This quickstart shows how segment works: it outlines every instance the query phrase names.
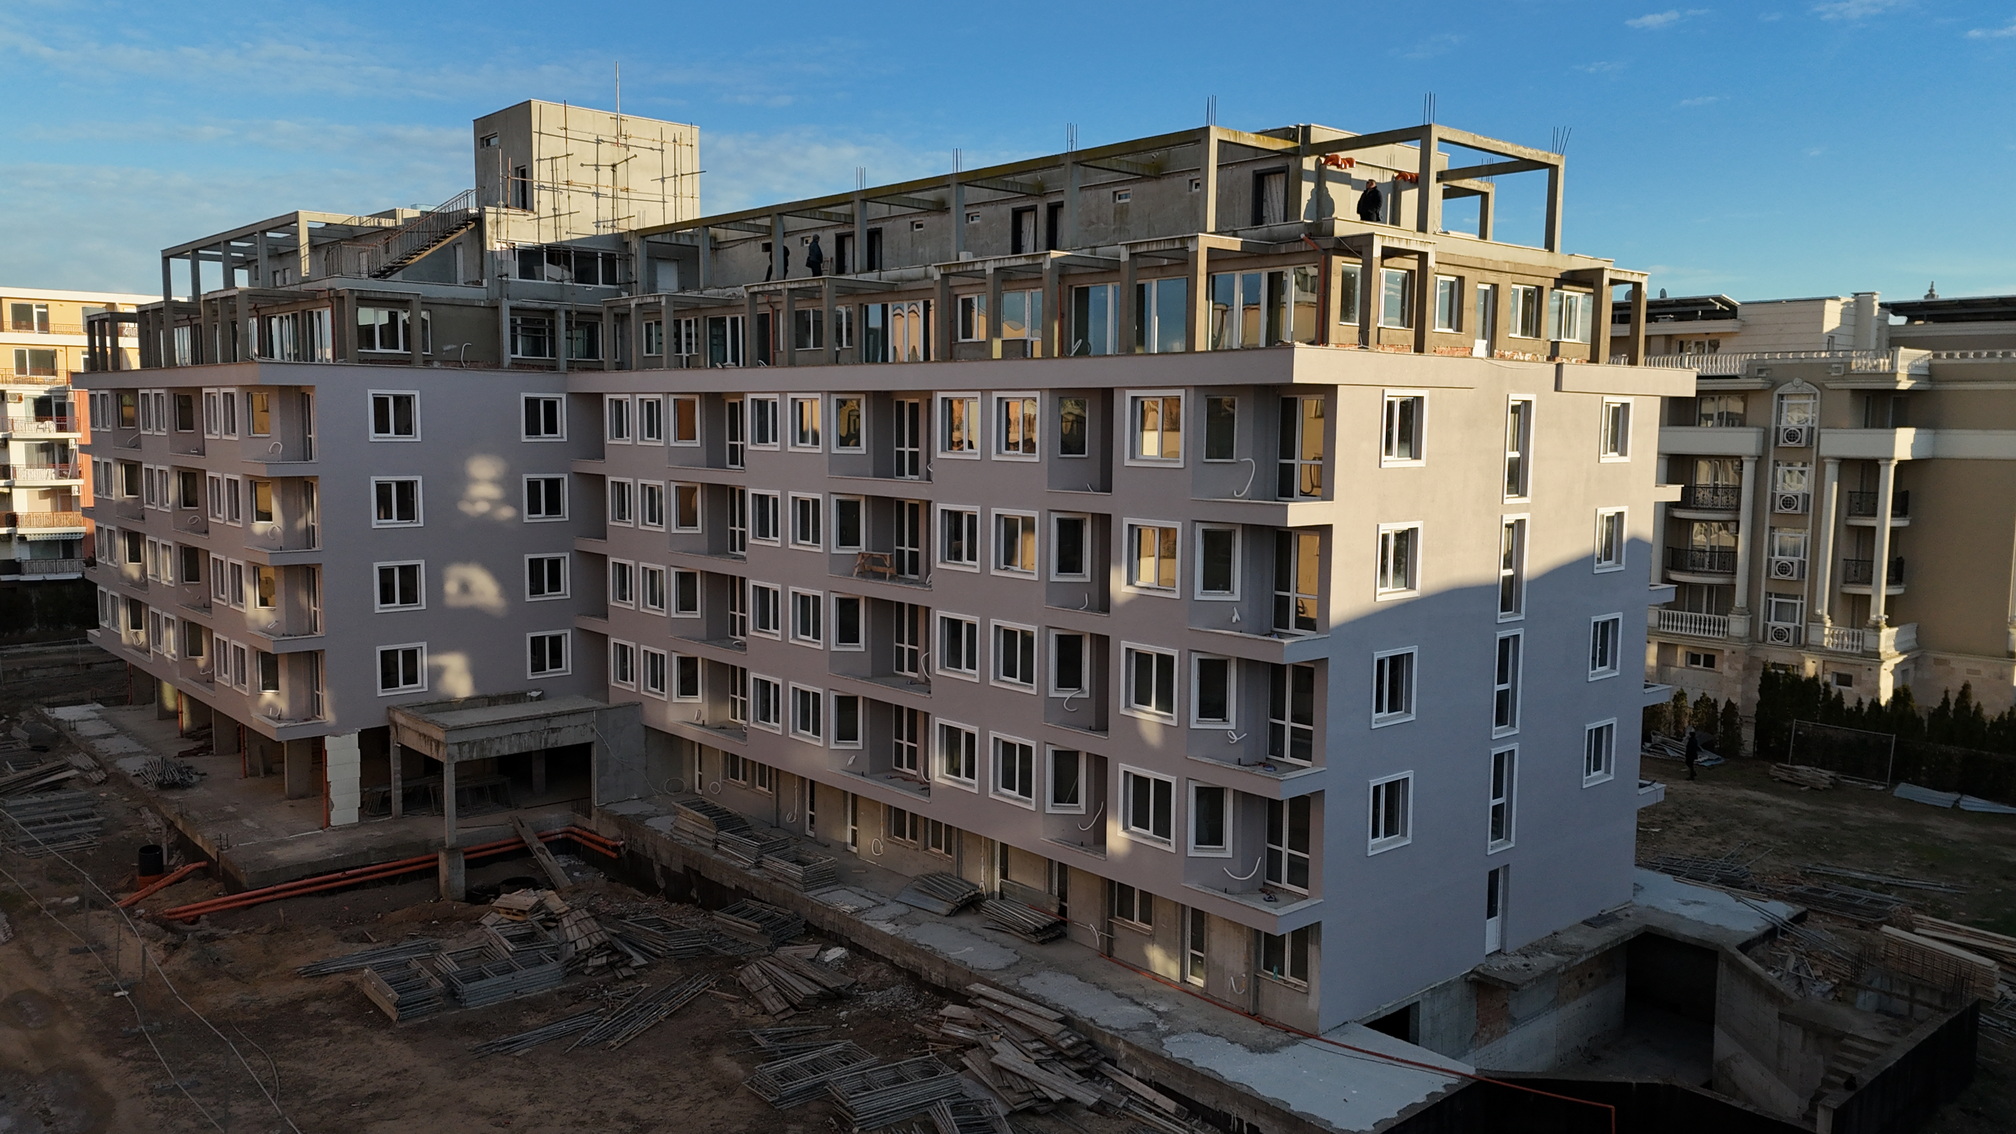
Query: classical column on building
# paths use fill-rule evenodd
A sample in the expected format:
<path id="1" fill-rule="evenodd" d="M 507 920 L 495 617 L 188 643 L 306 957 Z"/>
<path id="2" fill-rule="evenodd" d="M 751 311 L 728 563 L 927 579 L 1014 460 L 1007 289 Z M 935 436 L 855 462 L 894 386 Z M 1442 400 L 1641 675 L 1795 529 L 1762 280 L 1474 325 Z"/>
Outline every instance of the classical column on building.
<path id="1" fill-rule="evenodd" d="M 1876 507 L 1875 535 L 1871 571 L 1871 596 L 1868 625 L 1878 629 L 1887 626 L 1887 590 L 1892 539 L 1891 512 L 1893 507 L 1895 458 L 1885 458 L 1878 461 L 1879 474 Z"/>
<path id="2" fill-rule="evenodd" d="M 1838 486 L 1841 460 L 1827 457 L 1824 461 L 1821 494 L 1815 513 L 1815 535 L 1810 576 L 1813 599 L 1809 620 L 1820 626 L 1820 633 L 1808 636 L 1824 638 L 1825 629 L 1832 626 L 1832 570 L 1837 522 Z"/>
<path id="3" fill-rule="evenodd" d="M 1736 640 L 1749 640 L 1752 622 L 1750 600 L 1754 520 L 1759 489 L 1757 478 L 1758 457 L 1746 456 L 1742 459 L 1741 482 L 1742 490 L 1739 514 L 1735 560 L 1734 599 L 1729 621 L 1729 636 Z"/>

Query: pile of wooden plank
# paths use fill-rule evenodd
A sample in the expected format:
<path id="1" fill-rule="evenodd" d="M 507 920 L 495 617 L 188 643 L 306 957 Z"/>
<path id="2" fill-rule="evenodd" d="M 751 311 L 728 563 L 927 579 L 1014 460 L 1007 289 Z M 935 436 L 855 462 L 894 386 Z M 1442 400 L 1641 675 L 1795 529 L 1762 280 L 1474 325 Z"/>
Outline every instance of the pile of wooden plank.
<path id="1" fill-rule="evenodd" d="M 715 848 L 745 868 L 755 868 L 762 859 L 773 854 L 781 854 L 791 849 L 792 841 L 789 835 L 772 829 L 759 830 L 751 828 L 741 831 L 722 830 L 716 835 Z"/>
<path id="2" fill-rule="evenodd" d="M 758 865 L 762 872 L 803 892 L 812 893 L 839 885 L 839 879 L 834 859 L 795 849 L 786 849 L 781 852 L 766 854 Z"/>
<path id="3" fill-rule="evenodd" d="M 441 1010 L 445 1003 L 442 982 L 417 959 L 381 963 L 364 969 L 359 983 L 366 996 L 396 1022 L 417 1018 Z"/>
<path id="4" fill-rule="evenodd" d="M 935 1102 L 929 1112 L 937 1134 L 1012 1134 L 1012 1130 L 993 1100 L 963 1097 Z"/>
<path id="5" fill-rule="evenodd" d="M 1916 983 L 1956 993 L 1969 999 L 1998 1000 L 2000 971 L 1996 960 L 1943 941 L 1890 926 L 1882 926 L 1875 943 L 1881 965 Z"/>
<path id="6" fill-rule="evenodd" d="M 82 774 L 81 770 L 71 765 L 68 761 L 59 759 L 27 763 L 27 767 L 16 770 L 0 770 L 0 796 L 22 795 L 52 787 Z"/>
<path id="7" fill-rule="evenodd" d="M 1046 911 L 1036 909 L 1020 902 L 1001 899 L 986 899 L 981 903 L 980 910 L 982 916 L 999 928 L 1029 942 L 1039 944 L 1059 939 L 1065 935 L 1068 924 L 1064 919 Z"/>
<path id="8" fill-rule="evenodd" d="M 744 1084 L 777 1109 L 787 1109 L 819 1097 L 827 1081 L 857 1067 L 878 1062 L 873 1055 L 852 1042 L 840 1042 L 822 1046 L 816 1050 L 761 1064 Z"/>
<path id="9" fill-rule="evenodd" d="M 1997 962 L 2005 980 L 2016 988 L 2016 938 L 1917 914 L 1911 919 L 1910 930 L 1919 936 L 1942 942 Z"/>
<path id="10" fill-rule="evenodd" d="M 804 920 L 800 915 L 773 905 L 752 900 L 744 900 L 714 913 L 713 920 L 723 933 L 735 938 L 768 948 L 781 946 L 801 934 L 804 929 Z"/>
<path id="11" fill-rule="evenodd" d="M 1768 772 L 1773 779 L 1805 788 L 1826 790 L 1837 787 L 1839 780 L 1835 773 L 1821 768 L 1781 763 L 1774 763 Z"/>
<path id="12" fill-rule="evenodd" d="M 31 858 L 89 848 L 97 845 L 103 822 L 98 812 L 95 799 L 89 792 L 71 790 L 0 798 L 0 836 L 12 850 L 26 857 Z"/>
<path id="13" fill-rule="evenodd" d="M 719 834 L 723 832 L 740 833 L 748 831 L 750 827 L 748 820 L 734 811 L 705 799 L 697 797 L 674 802 L 674 823 L 671 833 L 675 838 L 707 848 L 712 849 Z"/>
<path id="14" fill-rule="evenodd" d="M 738 980 L 773 1017 L 782 1018 L 820 1001 L 841 998 L 853 989 L 855 981 L 816 962 L 794 950 L 786 950 L 743 966 L 737 973 Z"/>
<path id="15" fill-rule="evenodd" d="M 943 916 L 949 916 L 968 906 L 981 901 L 985 894 L 979 887 L 957 875 L 946 872 L 934 872 L 916 876 L 896 897 L 897 901 Z"/>

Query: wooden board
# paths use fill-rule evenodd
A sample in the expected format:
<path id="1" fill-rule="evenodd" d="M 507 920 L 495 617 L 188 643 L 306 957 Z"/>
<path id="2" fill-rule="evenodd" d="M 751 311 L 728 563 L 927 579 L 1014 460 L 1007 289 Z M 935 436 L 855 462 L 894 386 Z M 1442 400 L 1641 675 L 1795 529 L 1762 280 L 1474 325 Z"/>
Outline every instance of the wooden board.
<path id="1" fill-rule="evenodd" d="M 570 884 L 568 877 L 538 836 L 522 817 L 514 814 L 510 819 L 513 829 L 524 842 L 556 891 L 566 889 Z"/>

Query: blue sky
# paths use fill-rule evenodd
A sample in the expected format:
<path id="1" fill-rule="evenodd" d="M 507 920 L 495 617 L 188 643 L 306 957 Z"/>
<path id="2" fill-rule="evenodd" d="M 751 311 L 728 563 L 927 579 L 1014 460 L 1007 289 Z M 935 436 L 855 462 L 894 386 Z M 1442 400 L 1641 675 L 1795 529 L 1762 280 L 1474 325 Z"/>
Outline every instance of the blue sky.
<path id="1" fill-rule="evenodd" d="M 470 184 L 469 119 L 531 97 L 609 107 L 620 60 L 625 111 L 700 125 L 707 211 L 851 188 L 856 165 L 878 182 L 948 170 L 954 146 L 970 165 L 1060 150 L 1070 122 L 1084 146 L 1198 125 L 1213 94 L 1221 125 L 1255 129 L 1309 120 L 1361 132 L 1419 123 L 1430 90 L 1442 123 L 1544 148 L 1557 127 L 1570 127 L 1567 246 L 1654 273 L 1654 287 L 1762 298 L 1873 290 L 1914 299 L 1935 278 L 1943 295 L 2016 292 L 2016 1 L 1808 0 L 1696 7 L 1604 0 L 1383 2 L 935 5 L 612 3 L 174 3 L 7 0 L 0 4 L 0 211 L 10 222 L 0 281 L 57 287 L 156 290 L 159 247 L 299 207 L 350 213 L 444 200 Z"/>

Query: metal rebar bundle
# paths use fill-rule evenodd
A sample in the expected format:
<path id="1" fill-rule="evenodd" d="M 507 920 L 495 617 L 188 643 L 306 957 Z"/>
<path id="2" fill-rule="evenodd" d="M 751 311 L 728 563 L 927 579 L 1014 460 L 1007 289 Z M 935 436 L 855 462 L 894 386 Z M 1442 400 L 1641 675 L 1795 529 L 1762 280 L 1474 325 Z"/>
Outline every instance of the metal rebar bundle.
<path id="1" fill-rule="evenodd" d="M 817 1050 L 760 1065 L 744 1084 L 776 1108 L 784 1109 L 809 1101 L 818 1096 L 828 1080 L 858 1067 L 877 1062 L 874 1056 L 854 1043 L 845 1041 L 827 1045 Z"/>
<path id="2" fill-rule="evenodd" d="M 471 1052 L 476 1055 L 517 1054 L 548 1042 L 587 1030 L 595 1025 L 602 1017 L 601 1011 L 590 1011 L 551 1022 L 530 1030 L 472 1045 Z"/>
<path id="3" fill-rule="evenodd" d="M 602 1044 L 613 1050 L 626 1044 L 694 999 L 715 983 L 716 977 L 710 973 L 670 983 L 656 992 L 638 997 L 587 1030 L 568 1047 L 570 1051 L 587 1044 Z"/>
<path id="4" fill-rule="evenodd" d="M 864 1067 L 827 1080 L 826 1091 L 856 1128 L 864 1130 L 878 1128 L 926 1112 L 937 1102 L 962 1096 L 965 1092 L 958 1075 L 933 1056 L 922 1056 L 893 1064 Z"/>
<path id="5" fill-rule="evenodd" d="M 804 920 L 800 915 L 762 902 L 745 899 L 713 914 L 714 920 L 724 932 L 739 939 L 773 948 L 782 945 L 804 932 Z"/>
<path id="6" fill-rule="evenodd" d="M 297 969 L 298 975 L 316 977 L 376 967 L 384 964 L 429 956 L 439 950 L 440 942 L 423 938 L 349 954 L 305 965 Z"/>

